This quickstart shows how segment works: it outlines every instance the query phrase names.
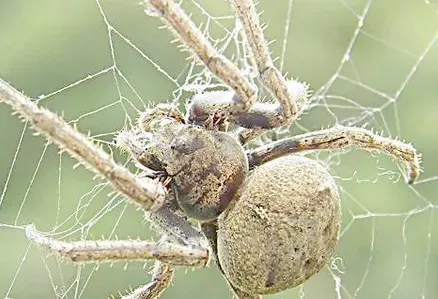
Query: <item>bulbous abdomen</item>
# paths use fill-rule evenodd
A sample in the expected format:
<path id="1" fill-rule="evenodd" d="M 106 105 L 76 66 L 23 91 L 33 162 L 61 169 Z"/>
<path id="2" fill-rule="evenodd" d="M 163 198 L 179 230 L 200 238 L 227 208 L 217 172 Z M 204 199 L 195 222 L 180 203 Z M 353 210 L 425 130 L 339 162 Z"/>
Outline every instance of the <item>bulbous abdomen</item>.
<path id="1" fill-rule="evenodd" d="M 271 161 L 255 169 L 238 192 L 232 206 L 218 218 L 218 258 L 226 276 L 234 286 L 250 294 L 262 294 L 273 293 L 297 286 L 319 271 L 329 262 L 337 244 L 340 224 L 340 205 L 337 187 L 334 180 L 324 167 L 317 162 L 304 157 L 290 155 Z"/>

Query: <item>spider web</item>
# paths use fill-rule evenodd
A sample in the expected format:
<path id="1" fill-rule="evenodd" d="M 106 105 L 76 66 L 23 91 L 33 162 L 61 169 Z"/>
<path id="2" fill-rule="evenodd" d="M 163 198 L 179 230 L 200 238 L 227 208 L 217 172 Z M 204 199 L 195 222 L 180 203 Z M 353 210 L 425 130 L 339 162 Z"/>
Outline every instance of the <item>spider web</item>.
<path id="1" fill-rule="evenodd" d="M 438 298 L 438 249 L 437 226 L 438 162 L 432 157 L 438 147 L 436 128 L 438 83 L 438 3 L 434 1 L 404 0 L 273 1 L 261 0 L 258 7 L 263 13 L 260 18 L 269 25 L 265 31 L 278 66 L 285 72 L 308 82 L 315 92 L 309 110 L 287 131 L 289 135 L 336 125 L 367 126 L 387 136 L 398 137 L 408 140 L 422 153 L 424 170 L 418 182 L 410 187 L 404 183 L 404 168 L 387 157 L 358 150 L 336 151 L 311 154 L 328 165 L 339 183 L 342 199 L 343 218 L 340 243 L 331 264 L 300 287 L 269 297 L 278 298 Z M 160 101 L 184 104 L 194 92 L 223 86 L 206 71 L 170 42 L 173 38 L 158 19 L 151 17 L 134 1 L 44 1 L 7 1 L 0 12 L 0 69 L 2 77 L 49 109 L 58 113 L 112 153 L 117 161 L 133 169 L 126 156 L 115 149 L 112 142 L 118 131 L 134 123 L 139 111 Z M 109 264 L 77 266 L 49 257 L 27 241 L 22 228 L 33 221 L 40 230 L 58 239 L 67 240 L 130 238 L 156 238 L 141 214 L 130 206 L 103 181 L 97 180 L 83 167 L 74 167 L 76 162 L 40 137 L 34 137 L 29 126 L 11 115 L 9 107 L 0 105 L 2 147 L 0 153 L 0 297 L 12 298 L 102 298 L 148 282 L 152 263 Z M 182 4 L 216 47 L 238 64 L 244 72 L 249 72 L 248 57 L 231 11 L 226 2 L 184 0 Z M 179 270 L 172 287 L 165 292 L 162 298 L 232 298 L 216 267 L 193 271 Z"/>

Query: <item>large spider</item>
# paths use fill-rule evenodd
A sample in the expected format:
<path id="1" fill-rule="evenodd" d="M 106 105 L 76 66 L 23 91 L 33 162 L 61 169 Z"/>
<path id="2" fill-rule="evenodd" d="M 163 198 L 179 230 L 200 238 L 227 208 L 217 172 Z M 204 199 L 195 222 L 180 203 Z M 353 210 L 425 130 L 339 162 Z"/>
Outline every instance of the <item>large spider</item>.
<path id="1" fill-rule="evenodd" d="M 3 81 L 0 81 L 0 99 L 11 105 L 19 114 L 33 123 L 34 128 L 111 182 L 115 188 L 147 213 L 148 217 L 163 235 L 158 243 L 142 241 L 87 241 L 66 243 L 47 238 L 30 225 L 26 230 L 27 237 L 34 242 L 75 262 L 87 262 L 156 259 L 152 282 L 140 287 L 124 298 L 156 298 L 170 285 L 174 265 L 204 266 L 212 255 L 237 298 L 259 298 L 262 294 L 275 293 L 301 284 L 327 264 L 337 244 L 340 224 L 339 194 L 334 180 L 324 167 L 317 162 L 294 153 L 312 150 L 341 149 L 349 146 L 384 152 L 405 163 L 409 169 L 408 182 L 413 183 L 420 171 L 419 158 L 411 145 L 377 135 L 363 128 L 335 127 L 279 140 L 251 150 L 243 150 L 248 141 L 267 130 L 291 124 L 302 112 L 309 93 L 306 85 L 293 80 L 286 80 L 274 64 L 263 36 L 255 7 L 251 0 L 229 0 L 242 26 L 261 84 L 279 103 L 256 103 L 257 89 L 252 81 L 243 75 L 235 65 L 216 51 L 180 7 L 171 0 L 149 0 L 150 9 L 165 21 L 181 40 L 211 72 L 229 86 L 231 90 L 207 92 L 193 97 L 184 116 L 174 105 L 160 104 L 142 113 L 136 127 L 120 133 L 116 142 L 134 157 L 143 172 L 137 177 L 114 162 L 111 157 L 54 114 L 39 107 Z M 201 230 L 194 226 L 188 218 L 199 221 Z"/>

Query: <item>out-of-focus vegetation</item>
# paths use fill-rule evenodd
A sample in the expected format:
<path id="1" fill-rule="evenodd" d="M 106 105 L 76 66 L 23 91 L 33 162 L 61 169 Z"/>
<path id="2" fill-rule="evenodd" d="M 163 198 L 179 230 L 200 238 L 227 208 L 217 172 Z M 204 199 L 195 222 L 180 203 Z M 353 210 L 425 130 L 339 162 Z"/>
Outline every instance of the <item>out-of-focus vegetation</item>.
<path id="1" fill-rule="evenodd" d="M 59 90 L 81 79 L 116 65 L 145 103 L 169 100 L 177 86 L 116 33 L 111 33 L 114 51 L 110 50 L 108 29 L 103 16 L 125 37 L 180 84 L 184 83 L 184 76 L 177 78 L 187 64 L 186 55 L 169 43 L 173 38 L 158 20 L 146 15 L 136 1 L 101 0 L 103 14 L 95 1 L 12 1 L 0 0 L 0 76 L 32 98 L 60 91 L 40 103 L 71 121 L 76 119 L 79 130 L 108 141 L 126 124 L 127 116 L 136 117 L 130 102 L 140 109 L 142 103 L 123 79 L 111 70 L 63 91 Z M 329 270 L 322 271 L 303 286 L 271 297 L 276 298 L 337 298 L 337 292 L 346 298 L 438 298 L 438 218 L 432 205 L 437 205 L 438 179 L 409 187 L 397 175 L 402 172 L 385 156 L 376 157 L 362 151 L 352 151 L 345 155 L 330 154 L 331 169 L 340 184 L 343 201 L 343 232 L 331 271 L 339 278 L 340 289 Z M 434 155 L 438 146 L 437 122 L 438 108 L 438 42 L 430 45 L 438 28 L 437 7 L 422 1 L 374 0 L 371 5 L 350 54 L 349 59 L 326 94 L 331 96 L 303 116 L 294 132 L 317 129 L 338 123 L 362 125 L 366 123 L 387 135 L 398 136 L 413 143 L 423 155 L 424 166 L 423 179 L 438 176 L 438 163 Z M 33 136 L 27 128 L 21 141 L 23 125 L 4 104 L 0 104 L 0 190 L 4 190 L 0 203 L 0 223 L 24 225 L 33 221 L 42 231 L 52 231 L 57 224 L 69 219 L 64 225 L 55 229 L 55 233 L 88 223 L 110 200 L 108 187 L 93 197 L 88 194 L 98 182 L 82 167 L 71 169 L 76 162 L 66 155 L 58 156 L 56 146 L 50 145 L 45 152 L 45 139 Z M 87 280 L 94 268 L 88 265 L 80 271 L 73 264 L 59 263 L 53 256 L 46 259 L 44 254 L 29 244 L 21 230 L 0 228 L 0 295 L 12 298 L 54 298 L 71 286 L 64 298 L 102 298 L 149 281 L 147 271 L 152 264 L 130 264 L 125 272 L 123 264 L 103 265 Z M 307 81 L 316 91 L 335 74 L 358 26 L 358 20 L 354 12 L 361 14 L 367 1 L 297 0 L 293 3 L 283 71 Z M 194 271 L 179 270 L 173 285 L 162 298 L 232 298 L 215 265 Z M 122 203 L 85 228 L 90 229 L 87 238 L 134 237 L 149 238 L 153 235 L 144 223 L 141 213 Z M 277 40 L 271 46 L 274 56 L 281 56 L 289 0 L 260 0 L 261 19 L 269 25 L 265 32 L 269 40 Z M 227 1 L 197 1 L 212 16 L 232 15 Z M 184 4 L 198 22 L 207 23 L 207 19 L 192 1 L 186 0 Z M 224 30 L 213 24 L 214 36 L 223 36 Z M 230 19 L 220 21 L 231 29 L 234 24 Z M 78 232 L 66 240 L 77 240 L 82 237 Z M 119 161 L 126 159 L 116 151 Z M 423 60 L 413 69 L 427 49 Z M 354 84 L 348 80 L 360 81 L 362 85 Z M 118 78 L 120 94 L 114 76 Z M 366 112 L 371 113 L 361 121 Z"/>

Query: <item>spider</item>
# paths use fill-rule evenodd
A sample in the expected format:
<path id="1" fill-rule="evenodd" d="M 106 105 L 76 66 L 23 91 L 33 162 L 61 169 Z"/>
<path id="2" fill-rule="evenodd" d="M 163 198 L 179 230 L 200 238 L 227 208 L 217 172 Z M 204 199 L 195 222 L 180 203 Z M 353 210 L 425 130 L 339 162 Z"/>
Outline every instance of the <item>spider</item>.
<path id="1" fill-rule="evenodd" d="M 405 163 L 408 169 L 408 183 L 413 183 L 420 173 L 420 159 L 412 145 L 377 135 L 367 129 L 339 126 L 283 139 L 252 149 L 243 147 L 251 140 L 266 131 L 291 124 L 299 117 L 308 101 L 309 93 L 307 85 L 294 80 L 287 80 L 275 66 L 264 38 L 254 3 L 250 0 L 229 0 L 242 27 L 261 84 L 279 103 L 257 103 L 257 89 L 252 79 L 245 77 L 232 62 L 217 52 L 181 8 L 171 0 L 147 0 L 149 8 L 168 25 L 177 36 L 215 76 L 229 86 L 229 90 L 206 92 L 192 97 L 184 115 L 175 105 L 159 104 L 141 114 L 136 126 L 118 134 L 117 144 L 129 152 L 143 172 L 136 176 L 114 162 L 109 155 L 51 112 L 41 108 L 3 81 L 0 81 L 0 100 L 10 104 L 15 111 L 33 124 L 34 128 L 106 179 L 131 202 L 144 211 L 151 222 L 163 235 L 158 242 L 135 240 L 63 242 L 46 237 L 32 225 L 26 226 L 26 235 L 33 242 L 76 263 L 88 262 L 156 259 L 152 281 L 123 298 L 156 298 L 171 284 L 174 266 L 204 266 L 213 258 L 237 298 L 259 298 L 264 294 L 276 293 L 301 284 L 323 268 L 329 261 L 338 242 L 340 219 L 339 195 L 335 181 L 326 169 L 318 162 L 295 153 L 310 151 L 340 149 L 352 147 L 383 152 Z M 193 225 L 191 220 L 199 221 L 200 226 Z"/>

